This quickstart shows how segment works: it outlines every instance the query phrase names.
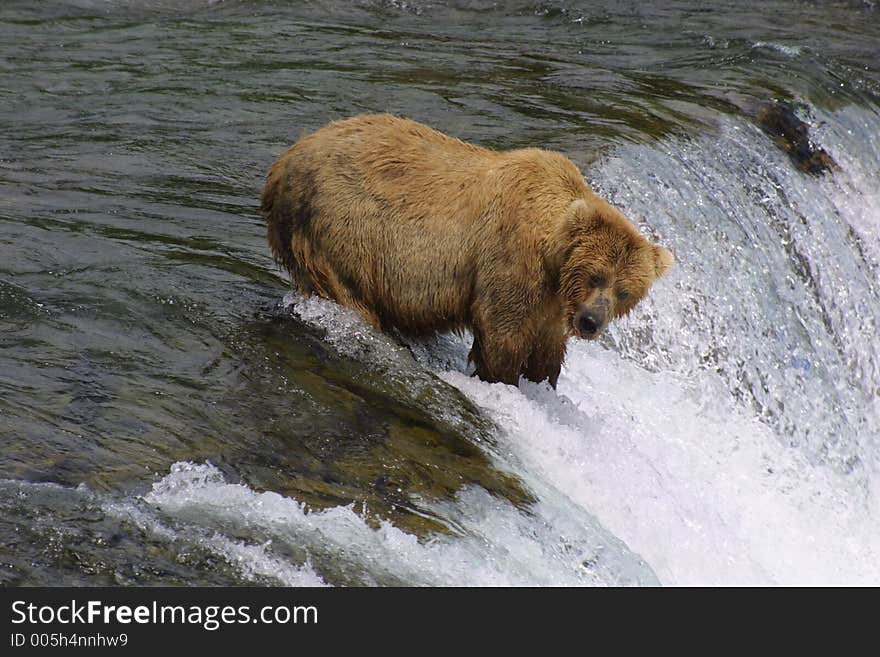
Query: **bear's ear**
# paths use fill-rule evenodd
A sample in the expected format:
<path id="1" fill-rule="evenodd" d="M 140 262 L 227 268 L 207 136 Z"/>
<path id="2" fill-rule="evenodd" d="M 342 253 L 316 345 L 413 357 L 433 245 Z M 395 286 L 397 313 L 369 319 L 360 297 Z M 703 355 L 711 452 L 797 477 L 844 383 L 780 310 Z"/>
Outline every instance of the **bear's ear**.
<path id="1" fill-rule="evenodd" d="M 557 221 L 554 227 L 543 240 L 543 258 L 545 266 L 554 276 L 558 276 L 560 269 L 568 259 L 579 235 L 582 231 L 590 226 L 594 219 L 594 214 L 582 199 L 574 200 Z"/>
<path id="2" fill-rule="evenodd" d="M 675 260 L 673 254 L 667 249 L 658 245 L 654 245 L 653 247 L 655 262 L 655 273 L 657 278 L 661 277 L 667 273 L 672 267 Z"/>
<path id="3" fill-rule="evenodd" d="M 600 214 L 597 208 L 589 206 L 583 199 L 577 199 L 570 204 L 563 217 L 563 219 L 558 228 L 558 233 L 557 237 L 561 243 L 572 243 L 585 231 L 594 228 L 600 219 Z"/>

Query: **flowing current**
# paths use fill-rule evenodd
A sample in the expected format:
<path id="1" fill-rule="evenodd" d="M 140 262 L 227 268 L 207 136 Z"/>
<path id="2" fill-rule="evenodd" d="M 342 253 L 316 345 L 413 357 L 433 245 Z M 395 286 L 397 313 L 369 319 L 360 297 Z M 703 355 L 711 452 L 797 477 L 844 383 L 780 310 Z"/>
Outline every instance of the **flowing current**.
<path id="1" fill-rule="evenodd" d="M 748 11 L 732 3 L 699 10 L 697 3 L 339 2 L 284 7 L 258 2 L 83 2 L 4 3 L 0 13 L 0 578 L 2 584 L 565 585 L 880 584 L 880 13 L 869 3 L 767 3 Z M 270 259 L 256 202 L 268 164 L 300 134 L 362 110 L 401 113 L 465 139 L 498 148 L 541 146 L 562 151 L 580 165 L 589 183 L 676 256 L 676 266 L 639 307 L 597 343 L 571 342 L 557 390 L 523 381 L 517 388 L 470 377 L 467 335 L 414 341 L 376 334 L 352 313 L 324 300 L 297 298 Z M 836 164 L 823 174 L 807 174 L 789 154 L 784 140 L 762 128 L 761 110 L 780 102 Z"/>

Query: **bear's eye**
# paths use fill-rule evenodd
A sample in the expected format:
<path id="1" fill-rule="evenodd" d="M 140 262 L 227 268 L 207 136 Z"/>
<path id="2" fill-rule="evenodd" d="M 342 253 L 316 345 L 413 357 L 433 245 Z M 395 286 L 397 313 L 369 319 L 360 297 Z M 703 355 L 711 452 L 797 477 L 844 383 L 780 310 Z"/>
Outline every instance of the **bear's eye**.
<path id="1" fill-rule="evenodd" d="M 604 287 L 607 283 L 606 278 L 600 275 L 595 274 L 590 276 L 587 281 L 589 286 L 595 288 L 599 288 Z"/>
<path id="2" fill-rule="evenodd" d="M 631 295 L 629 291 L 623 290 L 619 290 L 617 293 L 617 297 L 618 301 L 622 302 L 627 300 Z"/>

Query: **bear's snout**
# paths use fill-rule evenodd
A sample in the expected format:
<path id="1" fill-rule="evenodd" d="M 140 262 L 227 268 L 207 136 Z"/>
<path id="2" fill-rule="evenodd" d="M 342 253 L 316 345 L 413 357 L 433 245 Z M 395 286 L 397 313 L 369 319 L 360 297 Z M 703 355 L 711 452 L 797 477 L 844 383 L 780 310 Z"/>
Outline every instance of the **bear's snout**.
<path id="1" fill-rule="evenodd" d="M 577 335 L 582 339 L 594 339 L 600 335 L 605 328 L 608 322 L 607 309 L 604 304 L 596 304 L 589 306 L 585 305 L 581 305 L 575 315 L 573 321 L 574 328 Z"/>

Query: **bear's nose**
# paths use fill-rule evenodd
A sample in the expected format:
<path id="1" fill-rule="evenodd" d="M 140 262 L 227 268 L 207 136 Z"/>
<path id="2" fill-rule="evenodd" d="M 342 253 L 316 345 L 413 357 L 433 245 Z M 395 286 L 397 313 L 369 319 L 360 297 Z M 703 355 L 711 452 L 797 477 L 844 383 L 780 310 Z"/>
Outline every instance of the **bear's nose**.
<path id="1" fill-rule="evenodd" d="M 589 313 L 584 313 L 579 317 L 577 325 L 579 332 L 582 336 L 593 336 L 597 331 L 600 325 L 600 324 L 594 316 Z"/>
<path id="2" fill-rule="evenodd" d="M 583 304 L 578 310 L 573 319 L 573 326 L 579 338 L 586 339 L 594 339 L 604 330 L 607 319 L 607 314 L 605 304 L 599 303 L 595 303 L 590 305 Z"/>

